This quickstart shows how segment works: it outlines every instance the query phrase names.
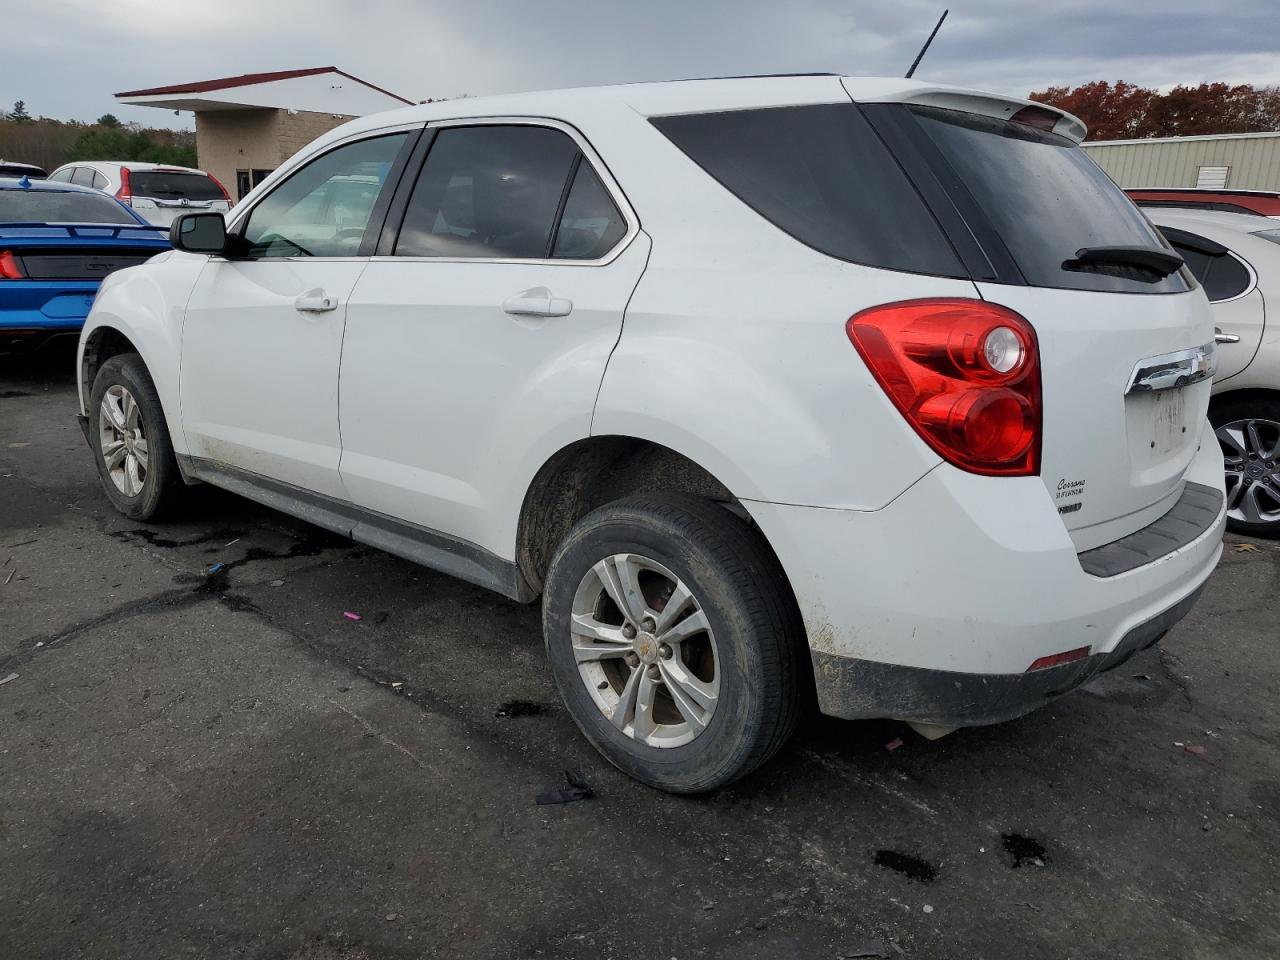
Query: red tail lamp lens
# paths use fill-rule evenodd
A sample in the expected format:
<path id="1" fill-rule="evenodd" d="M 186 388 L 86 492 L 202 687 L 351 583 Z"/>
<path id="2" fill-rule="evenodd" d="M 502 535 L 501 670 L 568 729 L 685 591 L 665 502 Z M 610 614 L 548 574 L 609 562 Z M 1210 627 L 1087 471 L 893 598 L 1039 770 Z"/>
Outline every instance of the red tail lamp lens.
<path id="1" fill-rule="evenodd" d="M 1026 673 L 1077 661 L 1087 658 L 1090 650 L 1089 645 L 1071 650 L 1038 658 L 1028 667 Z"/>
<path id="2" fill-rule="evenodd" d="M 130 171 L 122 166 L 119 171 L 120 175 L 120 186 L 115 195 L 117 199 L 123 202 L 130 202 L 132 197 Z"/>
<path id="3" fill-rule="evenodd" d="M 4 251 L 0 253 L 0 279 L 23 279 L 25 275 L 18 263 L 16 256 L 10 251 Z"/>
<path id="4" fill-rule="evenodd" d="M 953 465 L 977 474 L 1011 476 L 1037 475 L 1040 467 L 1041 399 L 1037 340 L 1031 324 L 1010 309 L 978 300 L 937 298 L 888 304 L 860 312 L 847 321 L 847 335 L 889 398 L 926 443 Z"/>

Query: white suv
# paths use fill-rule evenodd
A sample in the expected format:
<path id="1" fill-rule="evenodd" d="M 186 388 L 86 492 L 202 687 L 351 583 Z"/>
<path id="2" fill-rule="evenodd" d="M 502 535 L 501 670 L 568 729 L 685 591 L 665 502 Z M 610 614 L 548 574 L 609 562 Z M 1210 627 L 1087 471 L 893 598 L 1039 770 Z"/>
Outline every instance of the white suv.
<path id="1" fill-rule="evenodd" d="M 355 120 L 317 140 L 255 189 L 230 218 L 191 214 L 173 225 L 176 250 L 106 280 L 80 341 L 81 414 L 109 498 L 130 518 L 153 518 L 190 482 L 208 482 L 525 602 L 542 597 L 547 654 L 563 699 L 582 732 L 612 762 L 643 781 L 677 793 L 712 789 L 752 770 L 783 745 L 808 699 L 836 717 L 901 717 L 927 732 L 1016 718 L 1154 642 L 1189 609 L 1220 556 L 1224 511 L 1222 464 L 1206 419 L 1215 343 L 1207 300 L 1151 225 L 1076 145 L 1085 130 L 1075 118 L 1024 101 L 909 81 L 806 76 L 647 84 L 437 103 Z"/>
<path id="2" fill-rule="evenodd" d="M 216 178 L 204 171 L 185 167 L 144 162 L 77 161 L 63 165 L 50 174 L 49 179 L 92 187 L 112 194 L 124 203 L 132 207 L 151 224 L 168 227 L 181 213 L 204 211 L 228 213 L 232 205 L 227 191 Z"/>

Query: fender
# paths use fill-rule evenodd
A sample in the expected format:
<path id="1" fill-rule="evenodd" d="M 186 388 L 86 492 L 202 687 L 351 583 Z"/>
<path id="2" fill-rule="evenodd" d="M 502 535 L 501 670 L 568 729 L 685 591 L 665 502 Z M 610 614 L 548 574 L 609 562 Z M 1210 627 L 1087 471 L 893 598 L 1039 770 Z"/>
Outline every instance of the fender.
<path id="1" fill-rule="evenodd" d="M 86 382 L 85 354 L 87 344 L 107 328 L 127 338 L 137 348 L 158 391 L 174 451 L 179 454 L 189 453 L 181 425 L 179 384 L 182 323 L 188 298 L 208 258 L 176 252 L 161 253 L 143 266 L 126 269 L 108 276 L 103 282 L 81 333 L 77 354 L 79 402 L 81 413 L 88 416 L 88 396 L 93 384 Z"/>

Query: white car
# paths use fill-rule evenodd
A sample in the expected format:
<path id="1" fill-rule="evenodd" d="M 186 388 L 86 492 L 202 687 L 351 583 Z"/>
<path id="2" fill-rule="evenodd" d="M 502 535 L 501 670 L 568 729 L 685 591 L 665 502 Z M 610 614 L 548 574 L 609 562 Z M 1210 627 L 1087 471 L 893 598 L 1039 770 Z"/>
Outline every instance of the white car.
<path id="1" fill-rule="evenodd" d="M 608 759 L 640 780 L 677 793 L 713 789 L 755 768 L 784 744 L 809 698 L 835 717 L 901 717 L 928 734 L 1018 717 L 1155 642 L 1189 610 L 1218 560 L 1225 513 L 1221 459 L 1206 420 L 1215 346 L 1209 304 L 1152 226 L 1076 145 L 1085 131 L 1075 118 L 1027 101 L 910 81 L 802 76 L 645 84 L 441 102 L 354 120 L 318 139 L 249 194 L 229 218 L 190 214 L 173 225 L 175 251 L 107 278 L 83 332 L 79 362 L 82 417 L 109 499 L 133 519 L 158 517 L 188 482 L 208 482 L 525 602 L 541 597 L 549 665 L 573 720 Z M 380 181 L 362 202 L 333 203 L 334 185 Z"/>
<path id="2" fill-rule="evenodd" d="M 110 193 L 134 209 L 151 224 L 168 227 L 182 213 L 210 211 L 226 214 L 233 206 L 228 193 L 217 179 L 205 171 L 180 166 L 141 162 L 78 161 L 63 165 L 50 174 L 48 179 L 88 186 Z"/>
<path id="3" fill-rule="evenodd" d="M 1218 365 L 1209 414 L 1223 452 L 1230 529 L 1252 536 L 1280 537 L 1280 324 L 1266 319 L 1266 301 L 1280 299 L 1280 228 L 1273 218 L 1238 213 L 1161 207 L 1146 210 L 1204 288 L 1213 308 L 1218 345 Z"/>

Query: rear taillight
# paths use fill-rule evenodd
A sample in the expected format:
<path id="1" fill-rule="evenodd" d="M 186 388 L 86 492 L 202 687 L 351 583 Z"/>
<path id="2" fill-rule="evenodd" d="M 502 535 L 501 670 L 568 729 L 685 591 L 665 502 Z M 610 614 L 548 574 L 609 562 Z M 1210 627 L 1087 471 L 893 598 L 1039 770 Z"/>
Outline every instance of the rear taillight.
<path id="1" fill-rule="evenodd" d="M 949 462 L 972 473 L 1001 476 L 1029 476 L 1039 472 L 1042 414 L 1038 349 L 1034 330 L 1024 318 L 1010 309 L 979 300 L 934 298 L 888 304 L 861 311 L 846 322 L 847 335 L 889 398 L 925 442 Z"/>
<path id="2" fill-rule="evenodd" d="M 115 195 L 117 199 L 125 203 L 130 203 L 133 195 L 131 189 L 130 173 L 128 169 L 122 167 L 120 170 L 120 186 Z"/>
<path id="3" fill-rule="evenodd" d="M 224 185 L 215 177 L 211 174 L 206 173 L 206 175 L 217 187 L 221 192 L 225 200 L 230 202 L 230 197 Z"/>
<path id="4" fill-rule="evenodd" d="M 24 279 L 25 275 L 15 255 L 10 251 L 0 252 L 0 280 Z"/>

